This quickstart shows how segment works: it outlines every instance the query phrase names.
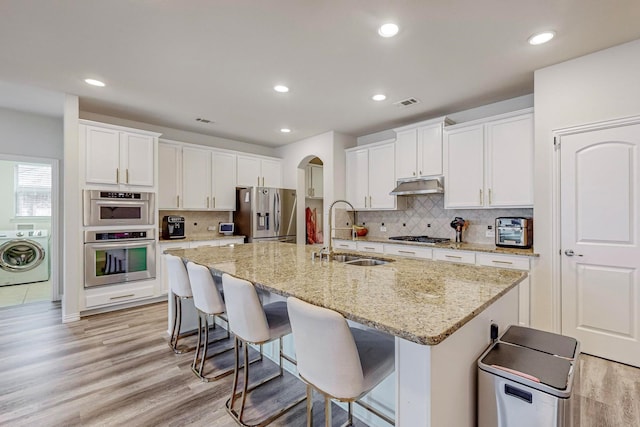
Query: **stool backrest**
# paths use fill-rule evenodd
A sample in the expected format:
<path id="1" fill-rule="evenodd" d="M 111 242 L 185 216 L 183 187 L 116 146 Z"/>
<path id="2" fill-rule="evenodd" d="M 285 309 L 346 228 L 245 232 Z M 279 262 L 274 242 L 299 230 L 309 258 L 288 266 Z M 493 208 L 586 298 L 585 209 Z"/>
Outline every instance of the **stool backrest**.
<path id="1" fill-rule="evenodd" d="M 296 354 L 298 371 L 303 378 L 324 392 L 338 398 L 354 398 L 360 395 L 364 390 L 363 373 L 358 351 L 346 320 L 337 312 L 309 304 L 290 296 L 287 300 L 287 307 L 293 335 Z"/>
<path id="2" fill-rule="evenodd" d="M 190 283 L 195 307 L 200 311 L 207 314 L 222 314 L 225 310 L 225 305 L 211 273 L 207 267 L 190 262 L 188 262 L 186 267 Z"/>
<path id="3" fill-rule="evenodd" d="M 247 342 L 254 343 L 267 342 L 270 338 L 269 326 L 265 314 L 254 286 L 248 281 L 236 278 L 227 274 L 223 274 L 222 279 L 225 301 L 227 315 L 231 332 Z"/>
<path id="4" fill-rule="evenodd" d="M 169 287 L 174 294 L 180 297 L 192 297 L 192 293 L 188 275 L 184 263 L 181 258 L 169 254 L 165 254 L 165 265 L 166 265 Z"/>

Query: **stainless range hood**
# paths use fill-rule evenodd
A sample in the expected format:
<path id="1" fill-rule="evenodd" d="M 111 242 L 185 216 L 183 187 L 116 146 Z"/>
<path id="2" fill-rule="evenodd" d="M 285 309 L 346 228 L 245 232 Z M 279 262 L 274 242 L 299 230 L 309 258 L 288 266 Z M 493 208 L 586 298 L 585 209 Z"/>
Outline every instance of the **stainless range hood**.
<path id="1" fill-rule="evenodd" d="M 431 177 L 419 178 L 403 181 L 399 181 L 397 187 L 388 194 L 392 195 L 409 196 L 416 195 L 444 193 L 444 176 L 438 176 L 436 177 Z"/>

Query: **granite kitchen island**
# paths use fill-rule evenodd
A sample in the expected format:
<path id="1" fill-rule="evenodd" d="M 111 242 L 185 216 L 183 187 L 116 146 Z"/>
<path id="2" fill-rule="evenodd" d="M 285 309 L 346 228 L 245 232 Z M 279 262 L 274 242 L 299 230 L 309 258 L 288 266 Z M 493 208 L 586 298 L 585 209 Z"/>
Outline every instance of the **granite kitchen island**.
<path id="1" fill-rule="evenodd" d="M 356 266 L 334 261 L 312 259 L 312 247 L 273 242 L 221 247 L 212 247 L 166 251 L 210 268 L 214 274 L 227 273 L 252 282 L 261 289 L 277 297 L 294 296 L 310 303 L 337 311 L 352 321 L 396 336 L 395 407 L 396 426 L 471 426 L 475 424 L 475 361 L 489 343 L 489 326 L 492 321 L 499 324 L 501 330 L 517 321 L 518 311 L 517 284 L 527 276 L 521 271 L 385 256 L 389 263 L 375 266 Z"/>

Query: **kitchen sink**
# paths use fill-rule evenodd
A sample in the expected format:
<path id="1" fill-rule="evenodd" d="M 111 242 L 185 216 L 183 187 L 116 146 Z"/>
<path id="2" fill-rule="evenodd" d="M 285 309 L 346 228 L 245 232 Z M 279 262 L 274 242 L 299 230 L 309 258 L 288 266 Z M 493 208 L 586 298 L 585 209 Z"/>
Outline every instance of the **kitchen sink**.
<path id="1" fill-rule="evenodd" d="M 364 266 L 373 266 L 386 264 L 392 261 L 391 260 L 387 260 L 370 258 L 366 258 L 355 255 L 337 254 L 333 256 L 333 261 L 344 263 L 349 265 Z"/>

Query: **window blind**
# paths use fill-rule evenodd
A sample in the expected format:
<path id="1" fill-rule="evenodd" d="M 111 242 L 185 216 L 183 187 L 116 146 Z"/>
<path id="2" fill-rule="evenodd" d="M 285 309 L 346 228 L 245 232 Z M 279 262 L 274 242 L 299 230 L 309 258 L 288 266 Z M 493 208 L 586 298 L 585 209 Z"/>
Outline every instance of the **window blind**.
<path id="1" fill-rule="evenodd" d="M 15 213 L 16 217 L 26 217 L 51 216 L 51 165 L 16 164 L 15 169 L 15 194 L 16 198 L 15 209 Z"/>

